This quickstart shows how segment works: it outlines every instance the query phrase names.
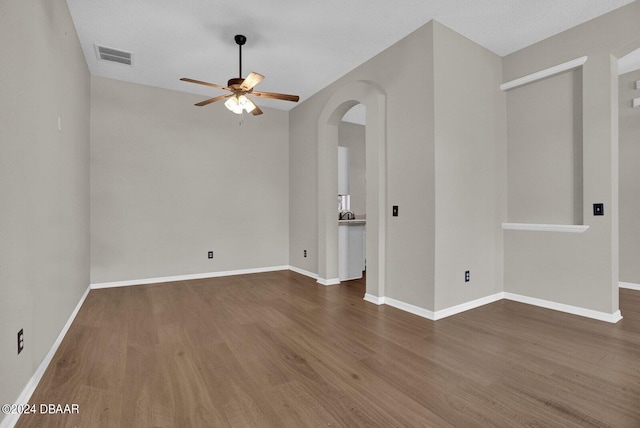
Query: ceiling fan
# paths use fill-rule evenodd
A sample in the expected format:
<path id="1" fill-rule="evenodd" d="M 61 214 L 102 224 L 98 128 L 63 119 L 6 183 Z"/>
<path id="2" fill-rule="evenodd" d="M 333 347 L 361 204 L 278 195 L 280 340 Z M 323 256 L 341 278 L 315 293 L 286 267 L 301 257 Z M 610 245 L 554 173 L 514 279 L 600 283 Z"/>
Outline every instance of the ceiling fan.
<path id="1" fill-rule="evenodd" d="M 229 79 L 227 86 L 223 86 L 198 80 L 187 78 L 182 78 L 179 80 L 230 91 L 232 94 L 223 95 L 208 99 L 195 104 L 197 106 L 204 106 L 220 100 L 227 99 L 225 106 L 231 111 L 237 114 L 241 114 L 245 111 L 254 115 L 259 115 L 264 112 L 247 96 L 251 95 L 256 97 L 267 98 L 298 102 L 300 96 L 252 90 L 256 85 L 264 79 L 264 75 L 252 72 L 245 78 L 240 77 Z M 239 48 L 239 76 L 242 76 L 242 47 L 246 42 L 247 38 L 243 35 L 235 35 L 235 41 Z"/>

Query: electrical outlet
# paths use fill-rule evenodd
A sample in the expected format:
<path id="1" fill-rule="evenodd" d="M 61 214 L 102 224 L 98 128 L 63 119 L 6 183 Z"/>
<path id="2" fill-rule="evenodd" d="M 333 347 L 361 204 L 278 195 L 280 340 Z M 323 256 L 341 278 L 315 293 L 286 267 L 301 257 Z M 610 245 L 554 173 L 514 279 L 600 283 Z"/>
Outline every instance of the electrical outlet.
<path id="1" fill-rule="evenodd" d="M 469 282 L 470 280 L 470 271 L 468 270 L 466 271 L 465 272 L 465 282 Z"/>
<path id="2" fill-rule="evenodd" d="M 209 251 L 208 254 L 208 259 L 213 259 L 214 255 L 213 257 L 213 251 Z"/>
<path id="3" fill-rule="evenodd" d="M 308 257 L 307 256 L 307 250 L 306 249 L 304 250 L 303 251 L 304 258 Z"/>
<path id="4" fill-rule="evenodd" d="M 24 333 L 22 328 L 17 334 L 17 350 L 18 354 L 20 354 L 24 348 Z"/>

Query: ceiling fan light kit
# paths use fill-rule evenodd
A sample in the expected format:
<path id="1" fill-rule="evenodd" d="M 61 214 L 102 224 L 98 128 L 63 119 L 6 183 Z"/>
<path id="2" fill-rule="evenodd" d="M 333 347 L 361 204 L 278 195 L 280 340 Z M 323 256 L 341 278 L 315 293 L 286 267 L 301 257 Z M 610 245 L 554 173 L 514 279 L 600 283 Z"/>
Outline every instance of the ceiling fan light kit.
<path id="1" fill-rule="evenodd" d="M 259 97 L 297 102 L 300 98 L 296 95 L 291 95 L 258 91 L 252 89 L 265 78 L 259 73 L 252 72 L 245 78 L 239 77 L 228 80 L 227 86 L 223 86 L 193 79 L 187 78 L 182 78 L 179 80 L 226 90 L 232 92 L 232 94 L 219 96 L 205 100 L 194 105 L 201 107 L 223 99 L 227 99 L 224 105 L 229 110 L 236 114 L 241 114 L 245 111 L 254 115 L 259 115 L 263 113 L 261 109 L 247 95 Z M 242 47 L 246 42 L 247 38 L 243 35 L 236 35 L 234 39 L 239 49 L 239 76 L 242 76 Z"/>
<path id="2" fill-rule="evenodd" d="M 250 114 L 257 106 L 249 99 L 244 95 L 235 96 L 234 95 L 225 102 L 225 107 L 231 111 L 236 114 L 242 114 L 243 110 Z"/>

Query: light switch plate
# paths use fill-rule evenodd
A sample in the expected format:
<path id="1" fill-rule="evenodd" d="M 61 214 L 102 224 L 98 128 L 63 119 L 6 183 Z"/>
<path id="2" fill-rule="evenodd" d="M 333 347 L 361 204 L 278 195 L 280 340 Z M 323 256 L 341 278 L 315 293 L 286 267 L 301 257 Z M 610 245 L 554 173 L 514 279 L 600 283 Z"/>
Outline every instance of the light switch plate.
<path id="1" fill-rule="evenodd" d="M 593 215 L 596 216 L 603 216 L 604 214 L 604 204 L 602 203 L 594 203 L 593 206 Z"/>
<path id="2" fill-rule="evenodd" d="M 24 332 L 22 328 L 18 333 L 17 336 L 17 353 L 20 354 L 24 348 Z"/>

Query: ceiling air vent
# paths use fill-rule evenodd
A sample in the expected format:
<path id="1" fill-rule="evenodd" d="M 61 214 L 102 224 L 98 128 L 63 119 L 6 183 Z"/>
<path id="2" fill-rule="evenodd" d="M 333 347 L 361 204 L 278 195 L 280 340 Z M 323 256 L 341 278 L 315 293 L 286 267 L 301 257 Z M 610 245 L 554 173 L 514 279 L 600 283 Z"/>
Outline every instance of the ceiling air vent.
<path id="1" fill-rule="evenodd" d="M 128 65 L 132 65 L 132 53 L 119 50 L 102 46 L 96 45 L 96 52 L 99 59 L 109 61 L 116 62 Z"/>

